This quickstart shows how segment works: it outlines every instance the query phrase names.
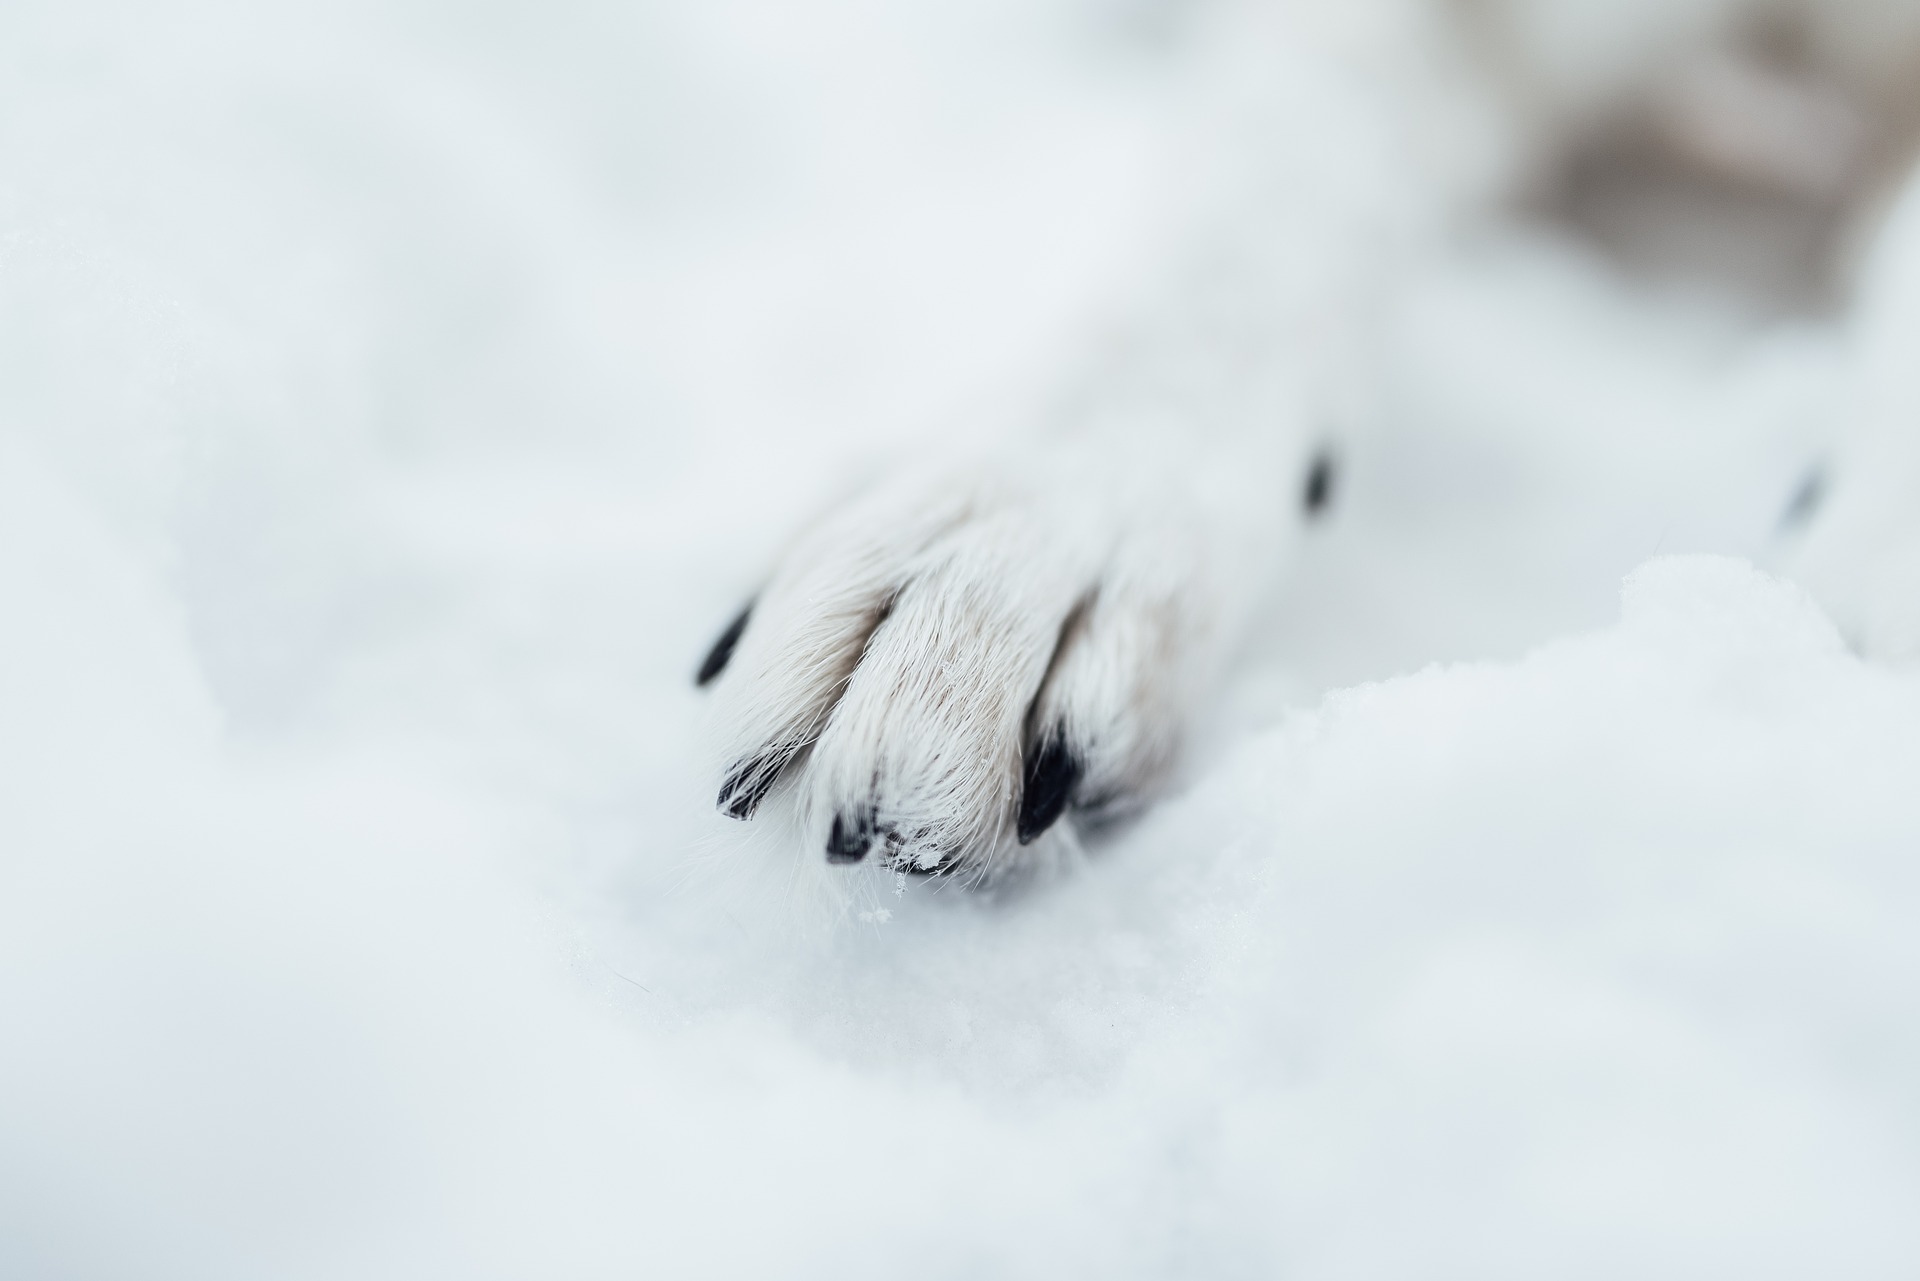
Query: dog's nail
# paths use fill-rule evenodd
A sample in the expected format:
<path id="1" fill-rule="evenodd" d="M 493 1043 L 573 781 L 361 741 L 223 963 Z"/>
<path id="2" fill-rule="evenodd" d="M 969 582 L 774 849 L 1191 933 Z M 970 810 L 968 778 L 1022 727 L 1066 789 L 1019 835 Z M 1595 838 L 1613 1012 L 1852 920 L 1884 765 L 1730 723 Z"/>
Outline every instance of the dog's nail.
<path id="1" fill-rule="evenodd" d="M 1815 469 L 1806 476 L 1791 498 L 1778 523 L 1783 527 L 1791 527 L 1805 523 L 1817 512 L 1825 496 L 1826 478 L 1823 470 Z"/>
<path id="2" fill-rule="evenodd" d="M 1313 458 L 1303 487 L 1302 504 L 1305 513 L 1310 519 L 1320 516 L 1331 502 L 1337 477 L 1337 465 L 1334 457 L 1330 452 L 1322 451 Z"/>
<path id="3" fill-rule="evenodd" d="M 1066 747 L 1062 735 L 1057 732 L 1048 736 L 1029 753 L 1024 772 L 1023 787 L 1017 822 L 1017 835 L 1020 845 L 1029 844 L 1052 825 L 1065 809 L 1084 772 L 1084 764 Z"/>
<path id="4" fill-rule="evenodd" d="M 706 687 L 725 670 L 748 624 L 753 607 L 750 602 L 719 636 L 707 654 L 696 675 L 695 682 L 697 687 Z"/>
<path id="5" fill-rule="evenodd" d="M 866 857 L 874 837 L 874 823 L 871 815 L 848 823 L 845 815 L 836 814 L 826 846 L 827 861 L 832 864 L 851 864 L 860 862 Z"/>
<path id="6" fill-rule="evenodd" d="M 778 779 L 785 762 L 771 755 L 763 755 L 746 760 L 735 766 L 724 781 L 717 798 L 718 809 L 729 817 L 742 820 L 750 819 Z"/>

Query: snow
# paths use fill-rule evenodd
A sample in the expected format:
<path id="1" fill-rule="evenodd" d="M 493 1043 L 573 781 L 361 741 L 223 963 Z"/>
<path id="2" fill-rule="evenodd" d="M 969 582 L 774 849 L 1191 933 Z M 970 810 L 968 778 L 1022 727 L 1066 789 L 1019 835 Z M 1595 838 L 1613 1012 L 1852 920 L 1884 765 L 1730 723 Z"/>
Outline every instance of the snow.
<path id="1" fill-rule="evenodd" d="M 0 1268 L 5 1276 L 1907 1276 L 1918 1261 L 1920 882 L 1920 677 L 1858 659 L 1779 564 L 1778 513 L 1825 442 L 1847 362 L 1842 330 L 1750 325 L 1700 299 L 1631 291 L 1574 247 L 1537 233 L 1491 233 L 1409 285 L 1394 328 L 1383 424 L 1356 449 L 1337 520 L 1319 534 L 1239 676 L 1184 792 L 1120 838 L 995 899 L 837 875 L 771 831 L 715 817 L 690 669 L 795 521 L 873 464 L 1027 389 L 1178 220 L 1157 179 L 1181 144 L 1179 59 L 1061 3 L 493 7 L 12 4 L 0 22 Z"/>

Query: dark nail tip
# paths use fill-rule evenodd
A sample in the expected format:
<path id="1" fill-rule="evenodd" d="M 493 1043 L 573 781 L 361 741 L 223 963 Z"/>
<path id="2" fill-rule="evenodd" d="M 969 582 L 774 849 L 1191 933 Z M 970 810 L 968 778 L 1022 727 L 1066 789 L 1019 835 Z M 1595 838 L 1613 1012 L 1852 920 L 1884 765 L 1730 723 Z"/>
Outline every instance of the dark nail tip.
<path id="1" fill-rule="evenodd" d="M 1064 805 L 1043 815 L 1023 813 L 1017 826 L 1017 841 L 1022 846 L 1027 846 L 1046 832 L 1064 811 Z"/>
<path id="2" fill-rule="evenodd" d="M 871 846 L 874 833 L 871 816 L 849 824 L 843 815 L 835 815 L 826 846 L 826 857 L 829 864 L 842 865 L 859 863 L 865 858 Z"/>
<path id="3" fill-rule="evenodd" d="M 719 791 L 716 803 L 721 812 L 729 817 L 741 820 L 751 819 L 779 777 L 782 765 L 772 757 L 760 756 L 737 765 L 729 774 Z"/>
<path id="4" fill-rule="evenodd" d="M 1061 734 L 1056 732 L 1045 739 L 1028 758 L 1024 772 L 1022 796 L 1016 826 L 1017 839 L 1021 845 L 1028 845 L 1054 824 L 1065 810 L 1084 773 L 1084 763 L 1066 747 Z"/>
<path id="5" fill-rule="evenodd" d="M 1790 500 L 1780 519 L 1780 526 L 1788 528 L 1805 523 L 1818 511 L 1826 495 L 1827 479 L 1823 469 L 1815 468 L 1806 475 Z"/>
<path id="6" fill-rule="evenodd" d="M 696 687 L 706 687 L 725 670 L 749 622 L 753 607 L 750 602 L 718 637 L 703 661 L 695 677 Z"/>
<path id="7" fill-rule="evenodd" d="M 1337 478 L 1337 460 L 1330 450 L 1322 450 L 1312 459 L 1303 489 L 1302 504 L 1305 514 L 1311 519 L 1323 514 L 1332 501 Z"/>

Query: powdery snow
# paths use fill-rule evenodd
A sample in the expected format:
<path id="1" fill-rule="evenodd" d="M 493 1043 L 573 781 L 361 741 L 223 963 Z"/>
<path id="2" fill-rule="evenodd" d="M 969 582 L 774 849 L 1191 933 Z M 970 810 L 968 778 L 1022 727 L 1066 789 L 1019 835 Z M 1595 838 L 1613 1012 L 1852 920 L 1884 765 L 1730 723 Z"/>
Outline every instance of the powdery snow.
<path id="1" fill-rule="evenodd" d="M 830 869 L 771 830 L 715 817 L 689 670 L 795 521 L 855 472 L 1035 377 L 1162 236 L 1154 179 L 1177 140 L 1178 66 L 1086 30 L 1077 6 L 760 4 L 457 13 L 426 5 L 276 9 L 183 0 L 159 6 L 12 4 L 0 26 L 0 1252 L 7 1277 L 1188 1276 L 1909 1277 L 1920 1263 L 1920 934 L 1920 675 L 1861 662 L 1777 564 L 1776 516 L 1830 432 L 1842 337 L 1816 328 L 1751 329 L 1698 300 L 1638 296 L 1564 243 L 1494 234 L 1407 286 L 1378 427 L 1357 446 L 1337 522 L 1319 533 L 1228 696 L 1182 794 L 1119 839 L 991 900 Z"/>

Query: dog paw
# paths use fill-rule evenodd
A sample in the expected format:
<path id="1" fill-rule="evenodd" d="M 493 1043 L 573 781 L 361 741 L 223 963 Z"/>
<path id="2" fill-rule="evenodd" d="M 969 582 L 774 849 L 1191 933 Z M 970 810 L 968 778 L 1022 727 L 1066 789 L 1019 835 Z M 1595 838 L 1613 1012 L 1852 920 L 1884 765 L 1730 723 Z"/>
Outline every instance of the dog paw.
<path id="1" fill-rule="evenodd" d="M 715 643 L 697 678 L 713 688 L 722 757 L 719 809 L 746 820 L 777 794 L 832 863 L 879 861 L 897 869 L 987 877 L 1070 814 L 1083 822 L 1117 818 L 1149 797 L 1175 759 L 1184 720 L 1209 675 L 1223 631 L 1222 553 L 1201 497 L 1164 484 L 1122 484 L 1077 460 L 1024 455 L 1018 462 L 894 479 L 835 512 L 790 548 L 770 582 Z"/>

